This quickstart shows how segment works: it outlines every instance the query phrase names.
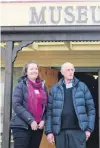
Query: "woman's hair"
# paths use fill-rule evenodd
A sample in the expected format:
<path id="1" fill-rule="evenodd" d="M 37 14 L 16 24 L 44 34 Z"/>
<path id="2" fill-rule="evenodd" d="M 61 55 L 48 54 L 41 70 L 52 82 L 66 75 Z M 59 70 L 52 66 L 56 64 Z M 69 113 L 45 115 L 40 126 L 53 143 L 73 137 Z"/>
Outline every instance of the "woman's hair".
<path id="1" fill-rule="evenodd" d="M 22 76 L 26 76 L 27 75 L 27 71 L 29 64 L 36 64 L 38 67 L 37 63 L 33 62 L 34 61 L 29 61 L 29 62 L 25 64 L 22 70 Z"/>

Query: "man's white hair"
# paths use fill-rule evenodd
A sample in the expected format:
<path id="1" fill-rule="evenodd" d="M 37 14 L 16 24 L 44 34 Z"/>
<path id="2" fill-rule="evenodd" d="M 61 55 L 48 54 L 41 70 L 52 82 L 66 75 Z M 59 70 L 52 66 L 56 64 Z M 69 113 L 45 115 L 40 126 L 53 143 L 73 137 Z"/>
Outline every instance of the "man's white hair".
<path id="1" fill-rule="evenodd" d="M 65 67 L 69 66 L 69 65 L 73 66 L 74 69 L 74 65 L 72 63 L 68 62 L 64 63 L 61 67 L 61 71 L 63 71 Z"/>

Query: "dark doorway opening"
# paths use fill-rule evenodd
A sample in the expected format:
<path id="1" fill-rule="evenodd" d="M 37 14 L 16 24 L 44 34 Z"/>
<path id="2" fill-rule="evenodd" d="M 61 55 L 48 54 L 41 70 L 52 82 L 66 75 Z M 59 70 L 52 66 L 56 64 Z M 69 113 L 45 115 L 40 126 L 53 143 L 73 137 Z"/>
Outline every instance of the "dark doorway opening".
<path id="1" fill-rule="evenodd" d="M 84 82 L 88 87 L 91 92 L 92 95 L 94 100 L 96 111 L 95 127 L 94 131 L 91 136 L 87 142 L 87 148 L 99 148 L 99 116 L 98 105 L 99 107 L 98 103 L 99 105 L 98 100 L 98 73 L 96 72 L 75 72 L 75 77 L 76 77 L 80 80 Z M 58 81 L 61 77 L 62 79 L 62 76 L 60 72 L 59 71 L 58 77 Z"/>

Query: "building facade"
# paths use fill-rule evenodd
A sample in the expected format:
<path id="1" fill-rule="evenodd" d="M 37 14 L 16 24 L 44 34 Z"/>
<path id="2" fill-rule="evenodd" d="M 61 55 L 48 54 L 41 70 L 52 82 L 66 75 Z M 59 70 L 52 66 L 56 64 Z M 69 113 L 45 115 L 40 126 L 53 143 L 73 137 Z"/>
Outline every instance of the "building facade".
<path id="1" fill-rule="evenodd" d="M 21 70 L 23 66 L 26 62 L 31 60 L 35 61 L 39 64 L 40 68 L 41 77 L 46 80 L 46 84 L 49 92 L 49 89 L 54 83 L 58 81 L 59 77 L 59 69 L 62 63 L 67 61 L 71 62 L 75 65 L 76 69 L 76 76 L 83 80 L 89 85 L 91 90 L 93 93 L 96 106 L 97 115 L 96 118 L 96 126 L 95 131 L 88 144 L 88 148 L 92 146 L 99 147 L 99 134 L 100 132 L 99 127 L 100 123 L 99 119 L 100 115 L 100 69 L 100 16 L 99 18 L 100 10 L 100 2 L 71 2 L 66 1 L 62 2 L 58 1 L 53 2 L 49 1 L 39 1 L 22 1 L 18 2 L 12 1 L 7 2 L 3 1 L 0 3 L 1 9 L 1 45 L 1 68 L 2 72 L 1 83 L 2 88 L 4 87 L 1 94 L 1 99 L 4 98 L 1 104 L 2 108 L 3 116 L 3 128 L 1 129 L 2 135 L 2 148 L 9 148 L 10 138 L 10 132 L 9 125 L 11 114 L 11 99 L 12 91 L 14 87 L 17 82 L 17 78 L 21 75 Z M 52 147 L 52 146 L 48 144 L 45 136 L 44 136 L 41 144 L 41 148 Z M 94 95 L 94 91 L 96 92 Z"/>

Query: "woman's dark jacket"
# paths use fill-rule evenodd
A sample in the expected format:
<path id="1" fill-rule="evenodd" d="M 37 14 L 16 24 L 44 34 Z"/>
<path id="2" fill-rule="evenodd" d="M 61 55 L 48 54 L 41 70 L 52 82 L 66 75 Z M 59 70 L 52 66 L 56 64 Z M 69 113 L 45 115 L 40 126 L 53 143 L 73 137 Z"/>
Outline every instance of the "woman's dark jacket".
<path id="1" fill-rule="evenodd" d="M 28 129 L 32 122 L 35 120 L 33 115 L 28 111 L 27 106 L 28 89 L 27 84 L 27 77 L 22 77 L 14 90 L 12 98 L 12 102 L 13 110 L 15 112 L 13 112 L 10 124 L 11 129 L 12 128 L 23 128 Z M 45 120 L 45 117 L 46 107 L 44 104 L 43 109 L 43 113 L 41 119 L 41 120 Z M 44 81 L 42 81 L 42 86 L 46 92 L 47 93 L 44 83 Z"/>
<path id="2" fill-rule="evenodd" d="M 95 113 L 94 102 L 91 94 L 88 88 L 84 83 L 80 81 L 76 78 L 74 78 L 73 83 L 72 96 L 74 108 L 78 119 L 79 126 L 82 131 L 84 131 L 88 130 L 92 132 L 94 129 L 95 117 Z M 64 102 L 64 98 L 63 81 L 65 80 L 61 79 L 60 81 L 51 88 L 48 101 L 47 111 L 46 120 L 46 124 L 45 131 L 46 135 L 50 133 L 57 134 L 59 134 L 61 127 L 61 118 Z"/>

